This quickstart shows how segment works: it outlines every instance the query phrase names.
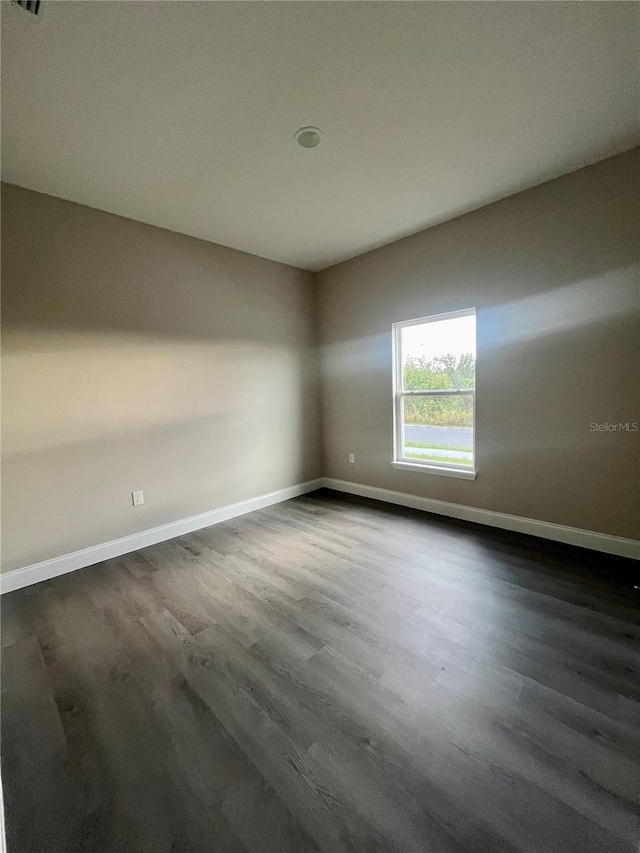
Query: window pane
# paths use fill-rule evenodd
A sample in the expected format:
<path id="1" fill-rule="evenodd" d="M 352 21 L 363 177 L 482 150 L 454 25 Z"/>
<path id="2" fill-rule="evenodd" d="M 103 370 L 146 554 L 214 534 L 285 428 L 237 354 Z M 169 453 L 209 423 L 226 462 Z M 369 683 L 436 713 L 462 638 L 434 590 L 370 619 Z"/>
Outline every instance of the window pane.
<path id="1" fill-rule="evenodd" d="M 400 346 L 403 375 L 403 390 L 432 390 L 452 388 L 462 389 L 475 387 L 475 315 L 471 315 L 405 326 L 401 328 Z"/>
<path id="2" fill-rule="evenodd" d="M 403 457 L 429 463 L 435 462 L 447 465 L 473 466 L 473 396 L 439 396 L 434 396 L 402 399 L 403 411 Z"/>

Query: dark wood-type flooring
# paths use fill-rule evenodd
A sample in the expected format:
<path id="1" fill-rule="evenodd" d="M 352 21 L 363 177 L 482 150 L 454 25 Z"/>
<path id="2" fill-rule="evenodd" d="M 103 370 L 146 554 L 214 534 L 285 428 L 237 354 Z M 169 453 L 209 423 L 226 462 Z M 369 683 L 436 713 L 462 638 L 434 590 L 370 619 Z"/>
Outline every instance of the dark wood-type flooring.
<path id="1" fill-rule="evenodd" d="M 374 851 L 526 853 L 638 853 L 640 784 L 639 596 L 630 562 L 529 538 L 320 491 L 3 597 L 2 762 L 9 853 L 251 853 Z"/>

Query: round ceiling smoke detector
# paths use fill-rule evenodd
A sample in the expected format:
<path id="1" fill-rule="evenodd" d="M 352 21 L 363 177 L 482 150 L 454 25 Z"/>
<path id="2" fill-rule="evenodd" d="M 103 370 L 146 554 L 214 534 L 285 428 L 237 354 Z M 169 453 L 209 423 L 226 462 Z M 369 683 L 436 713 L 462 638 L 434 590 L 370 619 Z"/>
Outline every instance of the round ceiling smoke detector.
<path id="1" fill-rule="evenodd" d="M 295 140 L 302 148 L 313 148 L 320 144 L 322 133 L 319 128 L 310 126 L 299 128 L 294 135 Z"/>

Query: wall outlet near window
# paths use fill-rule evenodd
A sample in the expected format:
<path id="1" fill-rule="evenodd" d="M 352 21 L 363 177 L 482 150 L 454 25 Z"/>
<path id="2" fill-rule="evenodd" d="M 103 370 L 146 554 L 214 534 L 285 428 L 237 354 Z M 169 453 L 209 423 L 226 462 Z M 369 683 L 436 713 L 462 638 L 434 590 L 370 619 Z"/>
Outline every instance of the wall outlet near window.
<path id="1" fill-rule="evenodd" d="M 348 462 L 351 463 L 355 463 L 355 454 L 353 453 L 349 453 L 348 458 Z"/>
<path id="2" fill-rule="evenodd" d="M 132 505 L 137 506 L 144 504 L 144 498 L 142 489 L 137 491 L 131 491 Z"/>

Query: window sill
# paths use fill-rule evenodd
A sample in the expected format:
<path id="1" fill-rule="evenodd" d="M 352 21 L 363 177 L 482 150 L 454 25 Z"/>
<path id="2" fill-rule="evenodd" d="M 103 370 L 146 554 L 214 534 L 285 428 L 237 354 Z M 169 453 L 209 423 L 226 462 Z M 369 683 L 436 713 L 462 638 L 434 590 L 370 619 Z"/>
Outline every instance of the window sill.
<path id="1" fill-rule="evenodd" d="M 472 480 L 476 480 L 476 472 L 471 470 L 467 470 L 455 468 L 449 468 L 437 466 L 432 466 L 424 464 L 401 461 L 393 461 L 391 464 L 393 468 L 443 476 Z"/>

